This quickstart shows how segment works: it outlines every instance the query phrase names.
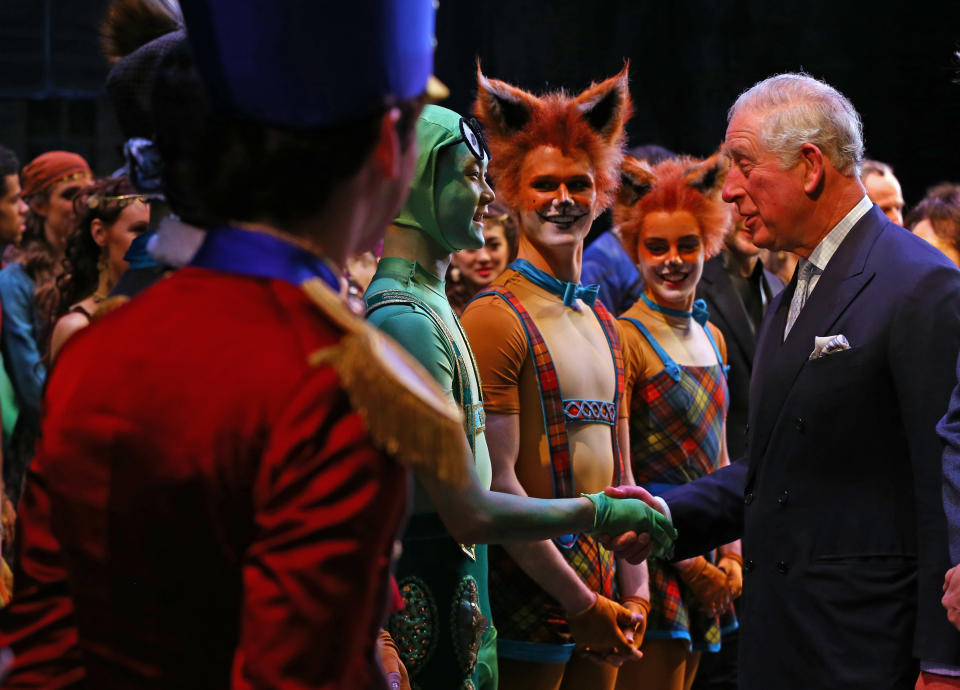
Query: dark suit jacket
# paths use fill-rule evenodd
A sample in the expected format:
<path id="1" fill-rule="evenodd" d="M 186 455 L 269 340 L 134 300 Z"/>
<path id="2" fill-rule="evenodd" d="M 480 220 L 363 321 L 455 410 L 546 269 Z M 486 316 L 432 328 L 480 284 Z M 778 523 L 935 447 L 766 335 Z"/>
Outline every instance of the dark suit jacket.
<path id="1" fill-rule="evenodd" d="M 943 574 L 949 565 L 946 527 L 941 498 L 941 445 L 934 428 L 947 407 L 960 343 L 960 272 L 939 251 L 892 223 L 874 206 L 852 229 L 828 265 L 785 342 L 781 340 L 796 280 L 769 306 L 760 333 L 751 386 L 748 463 L 738 463 L 666 494 L 679 535 L 677 558 L 702 553 L 743 533 L 745 564 L 740 688 L 747 689 L 911 689 L 916 678 L 916 659 L 960 666 L 960 634 L 949 623 L 939 602 Z M 852 349 L 809 361 L 815 336 L 846 334 Z"/>
<path id="2" fill-rule="evenodd" d="M 720 254 L 705 263 L 702 276 L 697 288 L 697 297 L 705 299 L 710 313 L 709 320 L 720 329 L 726 342 L 729 371 L 727 380 L 730 399 L 726 425 L 726 439 L 729 458 L 733 461 L 743 458 L 746 452 L 746 435 L 748 412 L 748 395 L 756 344 L 757 333 L 740 296 L 724 265 L 724 255 Z M 766 295 L 773 297 L 783 290 L 784 284 L 775 274 L 763 270 L 763 288 Z"/>

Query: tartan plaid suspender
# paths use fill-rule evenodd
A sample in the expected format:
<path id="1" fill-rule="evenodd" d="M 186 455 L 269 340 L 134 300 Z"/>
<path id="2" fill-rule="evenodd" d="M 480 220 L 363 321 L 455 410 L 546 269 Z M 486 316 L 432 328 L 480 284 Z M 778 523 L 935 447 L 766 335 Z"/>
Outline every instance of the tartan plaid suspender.
<path id="1" fill-rule="evenodd" d="M 497 285 L 493 285 L 477 295 L 474 299 L 487 295 L 497 295 L 508 303 L 520 319 L 535 363 L 545 428 L 547 436 L 554 487 L 554 495 L 557 499 L 574 497 L 572 470 L 561 391 L 559 381 L 553 361 L 542 335 L 525 308 L 511 291 Z"/>
<path id="2" fill-rule="evenodd" d="M 620 397 L 624 389 L 625 382 L 624 377 L 624 368 L 622 350 L 614 319 L 598 299 L 593 306 L 594 312 L 606 335 L 615 366 L 616 376 L 614 402 L 617 410 L 619 411 Z M 616 415 L 611 432 L 616 468 L 615 484 L 621 483 L 624 469 L 624 462 L 619 449 Z"/>
<path id="3" fill-rule="evenodd" d="M 473 299 L 489 295 L 496 295 L 508 303 L 520 320 L 535 363 L 545 429 L 547 436 L 554 486 L 554 497 L 559 498 L 569 498 L 575 496 L 565 414 L 563 408 L 563 398 L 555 366 L 544 339 L 529 313 L 512 292 L 500 285 L 493 285 L 478 294 Z M 618 405 L 624 381 L 622 352 L 613 319 L 600 302 L 594 304 L 594 312 L 603 329 L 611 350 L 616 372 L 616 381 L 614 402 Z M 619 483 L 623 470 L 623 460 L 619 451 L 616 422 L 611 431 L 615 460 L 615 483 Z"/>

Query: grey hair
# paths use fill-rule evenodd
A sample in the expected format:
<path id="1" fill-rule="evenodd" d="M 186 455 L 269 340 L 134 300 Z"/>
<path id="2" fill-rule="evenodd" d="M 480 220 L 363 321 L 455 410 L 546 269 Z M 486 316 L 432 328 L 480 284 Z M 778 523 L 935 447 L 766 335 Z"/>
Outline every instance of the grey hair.
<path id="1" fill-rule="evenodd" d="M 893 169 L 889 164 L 877 160 L 864 159 L 861 164 L 860 176 L 861 180 L 865 180 L 870 174 L 877 174 L 884 177 L 895 177 Z"/>
<path id="2" fill-rule="evenodd" d="M 740 109 L 754 110 L 764 115 L 760 136 L 761 143 L 778 157 L 784 170 L 798 163 L 801 145 L 808 142 L 817 145 L 843 175 L 859 174 L 864 152 L 862 120 L 851 102 L 835 88 L 804 73 L 786 73 L 767 78 L 740 94 L 728 113 L 728 123 Z"/>

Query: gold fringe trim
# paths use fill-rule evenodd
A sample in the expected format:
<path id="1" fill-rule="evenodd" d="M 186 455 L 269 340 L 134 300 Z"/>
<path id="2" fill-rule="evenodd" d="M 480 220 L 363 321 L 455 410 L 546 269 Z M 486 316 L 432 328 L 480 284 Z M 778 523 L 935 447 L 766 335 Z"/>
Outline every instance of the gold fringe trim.
<path id="1" fill-rule="evenodd" d="M 401 348 L 353 314 L 336 294 L 324 285 L 309 281 L 302 288 L 324 312 L 347 331 L 339 344 L 316 351 L 309 356 L 311 366 L 331 365 L 336 371 L 353 407 L 360 413 L 374 442 L 404 465 L 432 474 L 440 481 L 456 486 L 465 485 L 472 463 L 463 429 L 463 416 L 460 408 L 447 399 L 426 370 Z"/>
<path id="2" fill-rule="evenodd" d="M 115 295 L 117 296 L 110 297 L 101 302 L 92 316 L 91 321 L 94 322 L 128 302 L 131 299 L 125 295 Z"/>

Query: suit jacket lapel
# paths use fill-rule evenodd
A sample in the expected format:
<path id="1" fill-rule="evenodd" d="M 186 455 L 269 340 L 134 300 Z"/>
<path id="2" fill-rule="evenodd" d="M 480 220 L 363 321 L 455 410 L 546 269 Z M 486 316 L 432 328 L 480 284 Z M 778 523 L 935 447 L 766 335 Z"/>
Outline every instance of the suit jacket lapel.
<path id="1" fill-rule="evenodd" d="M 796 274 L 777 304 L 775 313 L 765 320 L 751 388 L 751 466 L 748 482 L 752 479 L 759 458 L 763 456 L 771 433 L 779 417 L 784 403 L 796 379 L 808 361 L 816 336 L 837 335 L 831 329 L 873 276 L 874 272 L 866 269 L 866 260 L 882 228 L 880 213 L 875 206 L 851 230 L 828 264 L 785 341 L 781 342 L 790 303 L 796 287 Z"/>
<path id="2" fill-rule="evenodd" d="M 748 361 L 752 361 L 755 351 L 753 327 L 746 310 L 732 281 L 723 266 L 722 257 L 718 257 L 718 261 L 712 261 L 705 265 L 702 280 L 715 288 L 709 291 L 710 299 L 719 314 L 727 323 L 733 336 L 744 353 Z"/>

